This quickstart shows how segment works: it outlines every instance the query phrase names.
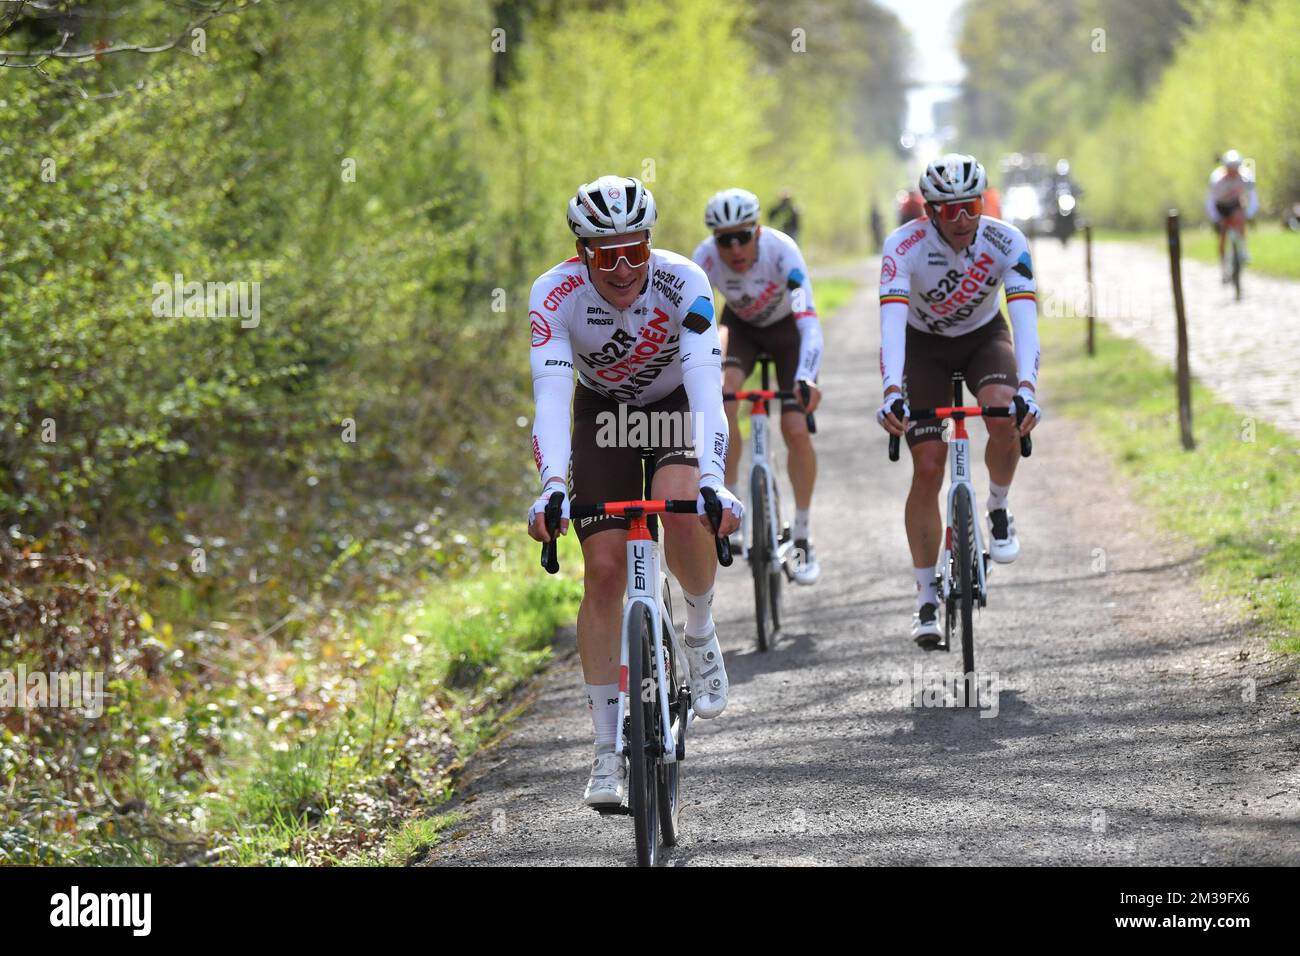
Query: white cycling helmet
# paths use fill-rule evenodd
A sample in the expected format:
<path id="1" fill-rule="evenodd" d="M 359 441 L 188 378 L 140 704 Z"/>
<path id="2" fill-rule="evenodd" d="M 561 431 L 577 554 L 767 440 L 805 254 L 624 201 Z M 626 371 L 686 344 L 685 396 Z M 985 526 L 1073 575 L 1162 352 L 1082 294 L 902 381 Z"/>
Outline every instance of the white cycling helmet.
<path id="1" fill-rule="evenodd" d="M 760 215 L 760 202 L 756 195 L 744 189 L 734 188 L 718 192 L 707 203 L 704 220 L 705 224 L 711 230 L 729 228 L 749 223 L 757 223 Z"/>
<path id="2" fill-rule="evenodd" d="M 928 202 L 941 203 L 978 198 L 986 189 L 986 174 L 983 166 L 972 155 L 949 153 L 930 163 L 920 177 L 919 186 L 921 193 Z"/>
<path id="3" fill-rule="evenodd" d="M 655 202 L 649 190 L 637 178 L 608 175 L 581 186 L 568 205 L 568 223 L 575 234 L 582 238 L 595 238 L 653 229 L 657 216 Z"/>
<path id="4" fill-rule="evenodd" d="M 1240 167 L 1242 163 L 1242 158 L 1240 153 L 1234 149 L 1230 149 L 1222 155 L 1222 164 L 1229 169 L 1236 169 Z"/>

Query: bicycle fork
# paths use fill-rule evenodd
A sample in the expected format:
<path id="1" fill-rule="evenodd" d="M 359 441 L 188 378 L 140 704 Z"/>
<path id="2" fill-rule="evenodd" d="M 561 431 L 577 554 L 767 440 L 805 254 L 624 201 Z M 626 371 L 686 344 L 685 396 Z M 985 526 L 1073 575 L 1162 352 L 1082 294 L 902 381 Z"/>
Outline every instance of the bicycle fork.
<path id="1" fill-rule="evenodd" d="M 761 411 L 757 405 L 751 412 L 751 497 L 755 472 L 761 475 L 767 499 L 771 506 L 771 521 L 768 528 L 769 552 L 779 564 L 783 564 L 785 556 L 781 548 L 793 546 L 786 542 L 783 546 L 778 490 L 774 477 L 769 456 L 769 434 L 770 420 L 764 402 Z M 752 508 L 746 509 L 746 523 L 751 520 Z M 743 538 L 747 543 L 750 539 L 747 533 Z"/>
<path id="2" fill-rule="evenodd" d="M 660 545 L 650 537 L 649 530 L 632 527 L 627 537 L 627 599 L 624 608 L 620 653 L 619 690 L 615 745 L 615 753 L 625 753 L 624 723 L 629 711 L 629 695 L 635 693 L 642 702 L 652 690 L 649 686 L 628 688 L 630 646 L 629 639 L 637 615 L 648 614 L 651 622 L 652 669 L 657 686 L 662 737 L 665 745 L 660 756 L 666 764 L 676 762 L 679 758 L 677 736 L 673 731 L 671 715 L 669 709 L 668 677 L 662 636 L 665 622 L 669 620 L 664 605 L 660 567 Z M 679 660 L 689 666 L 677 637 L 675 623 L 669 630 Z M 694 714 L 689 710 L 686 719 Z"/>
<path id="3" fill-rule="evenodd" d="M 977 592 L 974 597 L 980 607 L 986 606 L 988 560 L 985 553 L 980 522 L 975 509 L 975 492 L 970 473 L 970 444 L 963 420 L 957 418 L 954 422 L 954 429 L 950 442 L 950 484 L 947 502 L 947 514 L 942 551 L 936 569 L 940 600 L 944 603 L 956 586 L 951 577 L 952 554 L 960 548 L 956 536 L 961 531 L 955 528 L 956 496 L 960 493 L 966 494 L 969 500 L 976 571 L 974 583 Z"/>

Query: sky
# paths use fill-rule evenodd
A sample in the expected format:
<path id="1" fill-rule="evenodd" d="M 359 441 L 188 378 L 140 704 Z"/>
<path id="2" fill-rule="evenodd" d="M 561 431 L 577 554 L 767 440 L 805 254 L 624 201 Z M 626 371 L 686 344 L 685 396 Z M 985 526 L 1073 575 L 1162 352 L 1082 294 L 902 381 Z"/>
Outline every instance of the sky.
<path id="1" fill-rule="evenodd" d="M 913 133 L 924 134 L 932 130 L 931 108 L 934 103 L 954 96 L 957 91 L 955 85 L 964 76 L 964 69 L 957 54 L 956 45 L 958 22 L 956 15 L 964 0 L 878 0 L 880 5 L 896 14 L 909 32 L 913 47 L 912 81 L 936 84 L 915 88 L 909 92 L 907 126 Z"/>

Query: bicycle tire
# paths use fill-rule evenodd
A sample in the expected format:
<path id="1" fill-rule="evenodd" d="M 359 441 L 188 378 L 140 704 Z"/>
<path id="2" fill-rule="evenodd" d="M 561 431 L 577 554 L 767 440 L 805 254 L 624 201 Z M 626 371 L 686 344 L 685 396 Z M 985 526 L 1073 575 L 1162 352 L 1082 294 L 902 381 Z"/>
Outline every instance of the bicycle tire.
<path id="1" fill-rule="evenodd" d="M 679 759 L 670 763 L 659 760 L 656 777 L 659 822 L 663 846 L 676 846 L 678 835 L 681 754 L 685 747 L 678 746 Z M 680 683 L 678 662 L 669 623 L 665 621 L 662 631 L 662 640 L 666 661 L 666 680 L 669 696 L 669 713 L 677 741 L 680 745 L 684 740 L 686 728 L 686 712 L 689 699 Z M 661 740 L 662 747 L 666 748 L 669 741 Z"/>
<path id="2" fill-rule="evenodd" d="M 977 580 L 975 568 L 973 510 L 967 489 L 961 488 L 955 496 L 955 533 L 957 548 L 958 583 L 962 638 L 963 674 L 969 675 L 975 672 L 973 621 L 974 589 Z"/>
<path id="3" fill-rule="evenodd" d="M 779 560 L 779 551 L 772 554 L 769 563 L 769 608 L 771 623 L 771 633 L 773 637 L 780 633 L 782 613 L 783 579 L 786 572 Z M 780 516 L 779 493 L 774 491 L 773 502 L 771 506 L 771 521 L 769 526 L 778 529 L 777 534 L 773 535 L 769 532 L 769 542 L 774 536 L 780 542 Z M 768 643 L 774 643 L 773 639 Z"/>
<path id="4" fill-rule="evenodd" d="M 648 609 L 640 606 L 639 613 L 633 614 L 629 633 L 628 680 L 629 730 L 626 736 L 629 765 L 629 808 L 634 824 L 637 862 L 639 866 L 654 866 L 657 861 L 658 837 L 658 823 L 656 771 L 659 758 L 655 750 L 656 735 L 653 729 L 658 723 L 654 712 L 658 692 L 651 684 L 648 695 L 645 680 L 651 675 L 652 619 Z"/>
<path id="5" fill-rule="evenodd" d="M 1240 301 L 1242 297 L 1241 274 L 1242 269 L 1241 242 L 1240 234 L 1235 231 L 1231 235 L 1232 272 L 1235 300 Z"/>
<path id="6" fill-rule="evenodd" d="M 751 476 L 751 500 L 753 504 L 751 523 L 752 542 L 749 557 L 754 585 L 757 645 L 760 653 L 769 650 L 775 629 L 769 629 L 770 599 L 769 592 L 771 581 L 769 547 L 768 540 L 770 525 L 766 487 L 761 471 L 755 470 Z"/>

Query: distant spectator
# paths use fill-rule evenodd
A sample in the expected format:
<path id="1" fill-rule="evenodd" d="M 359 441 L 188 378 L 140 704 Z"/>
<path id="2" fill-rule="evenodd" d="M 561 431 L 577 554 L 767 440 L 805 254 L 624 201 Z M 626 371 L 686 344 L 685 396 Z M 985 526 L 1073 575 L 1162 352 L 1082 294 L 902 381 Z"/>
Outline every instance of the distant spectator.
<path id="1" fill-rule="evenodd" d="M 884 235 L 883 232 L 883 220 L 878 203 L 873 200 L 870 213 L 870 226 L 873 242 L 873 251 L 878 254 L 882 251 Z"/>
<path id="2" fill-rule="evenodd" d="M 983 195 L 984 203 L 984 215 L 992 218 L 1001 219 L 1000 192 L 992 187 L 986 189 Z"/>
<path id="3" fill-rule="evenodd" d="M 897 195 L 899 217 L 898 222 L 899 226 L 925 215 L 924 199 L 919 191 L 914 190 L 910 191 L 900 190 Z"/>
<path id="4" fill-rule="evenodd" d="M 779 200 L 769 212 L 769 222 L 773 227 L 786 234 L 797 242 L 800 222 L 800 216 L 798 208 L 794 205 L 789 189 L 781 191 Z"/>

